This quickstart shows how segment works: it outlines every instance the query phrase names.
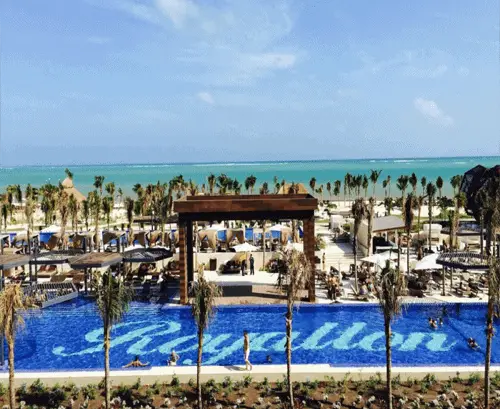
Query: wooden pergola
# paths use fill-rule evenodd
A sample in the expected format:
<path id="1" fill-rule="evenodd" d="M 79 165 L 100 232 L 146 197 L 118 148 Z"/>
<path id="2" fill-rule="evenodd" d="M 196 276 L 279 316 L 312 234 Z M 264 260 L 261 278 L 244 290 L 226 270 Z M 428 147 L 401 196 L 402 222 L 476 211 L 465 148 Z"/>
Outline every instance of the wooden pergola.
<path id="1" fill-rule="evenodd" d="M 302 220 L 304 233 L 303 237 L 304 245 L 304 251 L 311 264 L 313 271 L 309 285 L 309 301 L 315 302 L 315 238 L 314 213 L 318 205 L 318 200 L 308 194 L 300 194 L 278 195 L 241 195 L 219 196 L 189 196 L 174 202 L 174 211 L 178 214 L 179 248 L 180 290 L 180 302 L 185 305 L 188 301 L 188 284 L 194 280 L 193 255 L 193 221 L 236 220 L 247 221 L 254 220 Z"/>
<path id="2" fill-rule="evenodd" d="M 0 281 L 0 290 L 4 289 L 3 288 L 4 274 L 4 270 L 8 270 L 14 268 L 24 266 L 30 264 L 31 256 L 23 254 L 2 254 L 0 257 L 0 268 L 1 272 Z"/>

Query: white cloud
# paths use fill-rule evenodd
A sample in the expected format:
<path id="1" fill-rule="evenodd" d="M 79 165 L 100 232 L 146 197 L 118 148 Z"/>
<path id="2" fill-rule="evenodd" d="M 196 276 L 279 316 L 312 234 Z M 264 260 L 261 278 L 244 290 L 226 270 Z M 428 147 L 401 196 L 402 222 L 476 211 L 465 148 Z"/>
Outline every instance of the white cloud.
<path id="1" fill-rule="evenodd" d="M 264 54 L 252 55 L 247 56 L 248 62 L 258 68 L 282 69 L 286 69 L 291 67 L 295 64 L 296 60 L 296 56 L 292 54 L 266 53 L 262 53 Z"/>
<path id="2" fill-rule="evenodd" d="M 111 38 L 107 37 L 96 36 L 92 36 L 87 38 L 87 41 L 94 44 L 101 45 L 109 43 L 111 40 Z"/>
<path id="3" fill-rule="evenodd" d="M 437 123 L 441 125 L 446 127 L 454 125 L 454 119 L 450 116 L 444 113 L 439 107 L 435 101 L 422 98 L 416 98 L 414 101 L 414 105 L 417 110 L 425 117 L 432 122 Z"/>
<path id="4" fill-rule="evenodd" d="M 176 27 L 182 27 L 187 19 L 191 17 L 196 17 L 198 14 L 198 9 L 196 5 L 189 0 L 156 0 L 156 4 L 158 8 L 163 14 L 169 18 Z"/>
<path id="5" fill-rule="evenodd" d="M 198 99 L 199 99 L 204 102 L 211 105 L 215 104 L 215 101 L 213 97 L 209 92 L 203 91 L 204 92 L 199 92 L 197 95 Z"/>

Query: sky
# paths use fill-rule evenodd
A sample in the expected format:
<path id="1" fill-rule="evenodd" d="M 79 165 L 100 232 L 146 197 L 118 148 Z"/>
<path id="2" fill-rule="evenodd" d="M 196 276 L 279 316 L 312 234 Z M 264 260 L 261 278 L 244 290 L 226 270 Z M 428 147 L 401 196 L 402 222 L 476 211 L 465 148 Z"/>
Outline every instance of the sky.
<path id="1" fill-rule="evenodd" d="M 376 0 L 2 0 L 0 7 L 1 121 L 0 165 L 195 162 L 286 159 L 291 160 L 440 156 L 500 155 L 500 94 L 499 37 L 500 6 L 498 0 L 422 0 L 416 1 Z"/>

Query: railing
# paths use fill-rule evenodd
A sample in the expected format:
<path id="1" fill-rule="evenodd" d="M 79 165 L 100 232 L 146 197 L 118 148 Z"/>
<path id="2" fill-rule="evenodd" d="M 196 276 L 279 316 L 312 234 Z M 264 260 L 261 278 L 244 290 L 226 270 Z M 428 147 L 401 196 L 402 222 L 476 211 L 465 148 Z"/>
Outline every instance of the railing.
<path id="1" fill-rule="evenodd" d="M 24 288 L 24 293 L 25 295 L 33 298 L 35 303 L 36 304 L 43 308 L 56 304 L 70 300 L 77 297 L 78 293 L 73 283 L 36 283 Z"/>

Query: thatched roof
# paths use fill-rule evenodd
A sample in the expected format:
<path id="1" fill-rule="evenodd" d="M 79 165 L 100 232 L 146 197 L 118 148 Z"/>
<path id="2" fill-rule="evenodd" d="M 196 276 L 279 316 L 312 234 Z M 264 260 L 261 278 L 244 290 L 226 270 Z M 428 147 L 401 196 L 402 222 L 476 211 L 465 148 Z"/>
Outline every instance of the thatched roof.
<path id="1" fill-rule="evenodd" d="M 83 202 L 81 201 L 87 200 L 86 199 L 85 195 L 84 195 L 74 187 L 73 181 L 68 176 L 67 179 L 66 177 L 62 183 L 61 183 L 68 195 L 69 196 L 73 195 L 78 202 Z"/>
<path id="2" fill-rule="evenodd" d="M 289 191 L 292 185 L 291 183 L 285 183 L 285 185 L 280 187 L 278 194 L 289 194 Z M 297 190 L 296 194 L 309 194 L 309 192 L 305 186 L 301 183 L 296 183 L 297 188 L 298 186 L 298 192 Z"/>

